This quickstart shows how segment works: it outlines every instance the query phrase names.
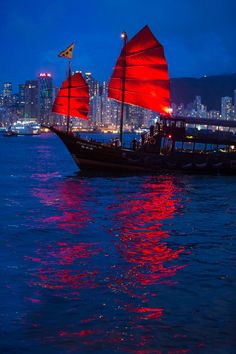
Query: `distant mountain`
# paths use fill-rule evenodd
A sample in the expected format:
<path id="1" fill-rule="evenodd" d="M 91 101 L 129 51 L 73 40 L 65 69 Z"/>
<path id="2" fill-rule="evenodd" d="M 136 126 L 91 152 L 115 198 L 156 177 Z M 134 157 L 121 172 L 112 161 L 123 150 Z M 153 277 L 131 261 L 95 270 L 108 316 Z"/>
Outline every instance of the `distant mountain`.
<path id="1" fill-rule="evenodd" d="M 207 106 L 207 110 L 220 110 L 221 102 L 221 97 L 228 96 L 233 97 L 234 93 L 234 90 L 236 90 L 236 73 L 232 73 L 234 74 L 215 76 L 210 76 L 198 78 L 174 78 L 170 80 L 171 90 L 171 102 L 178 104 L 182 103 L 186 104 L 194 101 L 195 96 L 202 96 L 202 103 Z"/>

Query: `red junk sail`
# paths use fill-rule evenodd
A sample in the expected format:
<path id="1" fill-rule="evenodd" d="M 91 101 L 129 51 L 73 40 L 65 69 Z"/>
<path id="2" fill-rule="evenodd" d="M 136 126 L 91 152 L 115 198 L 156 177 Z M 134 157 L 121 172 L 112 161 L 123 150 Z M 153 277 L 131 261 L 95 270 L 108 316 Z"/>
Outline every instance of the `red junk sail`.
<path id="1" fill-rule="evenodd" d="M 57 113 L 63 115 L 67 115 L 80 118 L 87 120 L 88 119 L 89 105 L 89 93 L 88 86 L 86 82 L 80 73 L 75 73 L 71 78 L 64 81 L 55 100 L 53 105 L 52 112 Z"/>
<path id="2" fill-rule="evenodd" d="M 168 68 L 164 54 L 163 46 L 159 43 L 150 30 L 148 26 L 146 26 L 139 32 L 124 46 L 118 59 L 113 73 L 110 80 L 108 90 L 108 96 L 119 101 L 122 101 L 122 90 L 124 87 L 124 103 L 135 105 L 142 107 L 164 114 L 169 114 L 170 102 L 170 86 L 168 74 Z"/>

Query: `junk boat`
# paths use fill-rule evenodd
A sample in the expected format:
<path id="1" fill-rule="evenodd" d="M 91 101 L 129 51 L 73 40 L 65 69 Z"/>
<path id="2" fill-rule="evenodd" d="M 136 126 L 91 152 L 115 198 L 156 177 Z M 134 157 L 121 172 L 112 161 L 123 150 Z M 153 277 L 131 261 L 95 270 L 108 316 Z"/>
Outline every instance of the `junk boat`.
<path id="1" fill-rule="evenodd" d="M 88 119 L 89 105 L 89 92 L 87 83 L 79 72 L 72 74 L 69 60 L 68 78 L 63 82 L 53 106 L 53 112 L 67 117 L 67 128 L 65 132 L 53 126 L 49 127 L 63 142 L 81 170 L 93 170 L 98 171 L 102 170 L 116 172 L 132 172 L 155 173 L 167 171 L 178 171 L 182 173 L 211 173 L 236 174 L 236 122 L 210 119 L 172 117 L 170 111 L 170 85 L 166 60 L 163 47 L 154 36 L 147 25 L 129 41 L 125 32 L 122 35 L 124 44 L 110 80 L 108 88 L 108 97 L 121 102 L 121 109 L 119 141 L 115 144 L 106 144 L 101 142 L 87 140 L 73 134 L 70 128 L 70 117 L 77 117 L 83 119 Z M 149 132 L 141 134 L 141 141 L 134 141 L 132 147 L 126 148 L 123 143 L 123 126 L 124 104 L 136 105 L 155 111 L 159 114 L 159 119 L 155 125 L 151 126 Z M 70 46 L 60 55 L 71 59 L 73 46 Z M 212 131 L 198 130 L 198 125 L 212 127 Z"/>

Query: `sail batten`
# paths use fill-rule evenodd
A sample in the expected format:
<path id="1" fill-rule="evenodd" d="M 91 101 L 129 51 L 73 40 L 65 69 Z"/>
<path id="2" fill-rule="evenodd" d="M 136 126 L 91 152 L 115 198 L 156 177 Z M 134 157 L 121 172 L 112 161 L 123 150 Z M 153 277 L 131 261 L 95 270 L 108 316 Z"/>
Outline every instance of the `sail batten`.
<path id="1" fill-rule="evenodd" d="M 143 53 L 147 53 L 152 50 L 162 48 L 160 49 L 164 48 L 160 45 L 156 46 L 155 46 L 151 48 L 150 48 L 135 52 L 131 52 L 126 55 L 126 57 L 131 57 L 137 55 L 139 55 Z"/>
<path id="2" fill-rule="evenodd" d="M 164 51 L 163 47 L 151 32 L 148 26 L 146 26 L 139 32 L 124 46 L 118 59 L 108 86 L 108 96 L 118 101 L 122 102 L 122 92 L 125 103 L 142 107 L 164 114 L 169 113 L 170 101 L 170 87 L 167 62 L 164 55 Z M 125 78 L 124 75 L 124 65 L 125 67 Z"/>
<path id="3" fill-rule="evenodd" d="M 70 80 L 68 79 L 63 82 L 58 94 L 55 100 L 53 107 L 52 112 L 63 115 L 68 115 L 74 117 L 80 118 L 86 120 L 88 119 L 89 105 L 89 91 L 88 86 L 86 82 L 80 73 L 76 73 L 71 76 Z"/>

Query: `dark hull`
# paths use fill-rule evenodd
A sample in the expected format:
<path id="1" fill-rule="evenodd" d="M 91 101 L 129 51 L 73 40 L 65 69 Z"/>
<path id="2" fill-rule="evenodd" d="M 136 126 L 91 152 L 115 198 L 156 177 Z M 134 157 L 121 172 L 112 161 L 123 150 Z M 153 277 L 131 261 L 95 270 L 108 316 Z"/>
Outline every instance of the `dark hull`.
<path id="1" fill-rule="evenodd" d="M 15 132 L 9 132 L 9 131 L 5 133 L 2 135 L 5 137 L 16 137 L 19 135 Z"/>
<path id="2" fill-rule="evenodd" d="M 117 148 L 104 144 L 75 137 L 70 134 L 52 129 L 64 143 L 81 170 L 89 170 L 119 172 L 141 172 L 139 173 L 154 172 L 175 171 L 183 173 L 195 173 L 208 174 L 215 173 L 236 175 L 236 153 L 233 152 L 229 153 L 221 152 L 203 153 L 179 152 L 177 151 L 164 155 L 153 152 L 148 152 L 137 150 L 136 151 L 122 148 Z"/>

